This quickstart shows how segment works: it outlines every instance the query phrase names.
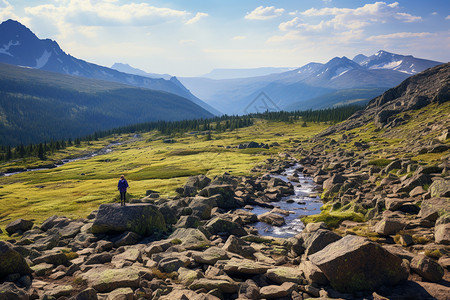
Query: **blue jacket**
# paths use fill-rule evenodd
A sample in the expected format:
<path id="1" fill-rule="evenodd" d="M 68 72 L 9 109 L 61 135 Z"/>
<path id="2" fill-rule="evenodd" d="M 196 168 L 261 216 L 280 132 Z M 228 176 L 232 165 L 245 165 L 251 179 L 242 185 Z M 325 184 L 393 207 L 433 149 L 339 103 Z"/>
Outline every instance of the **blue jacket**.
<path id="1" fill-rule="evenodd" d="M 122 179 L 120 180 L 119 180 L 118 184 L 118 188 L 120 192 L 126 192 L 128 187 L 129 187 L 128 183 L 127 183 L 126 179 Z"/>

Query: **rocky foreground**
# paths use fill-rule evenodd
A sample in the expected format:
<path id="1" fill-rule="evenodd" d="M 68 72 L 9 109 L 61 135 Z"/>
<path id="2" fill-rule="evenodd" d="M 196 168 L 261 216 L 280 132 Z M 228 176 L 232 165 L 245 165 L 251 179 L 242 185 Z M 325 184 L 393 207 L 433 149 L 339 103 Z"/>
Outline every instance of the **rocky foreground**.
<path id="1" fill-rule="evenodd" d="M 426 113 L 415 114 L 415 110 L 433 105 L 438 112 L 439 106 L 450 100 L 450 64 L 445 64 L 413 77 L 369 103 L 366 111 L 355 114 L 346 122 L 330 128 L 312 141 L 304 141 L 292 150 L 253 169 L 254 176 L 237 177 L 226 174 L 211 179 L 203 175 L 190 177 L 185 185 L 176 190 L 179 196 L 163 200 L 156 191 L 148 191 L 148 196 L 123 207 L 118 204 L 103 204 L 85 219 L 72 220 L 61 216 L 52 216 L 40 225 L 20 218 L 5 227 L 12 240 L 0 243 L 0 299 L 296 299 L 318 298 L 351 299 L 450 299 L 450 218 L 449 135 L 450 119 L 447 112 L 421 124 L 418 128 L 408 127 L 408 123 Z M 270 175 L 280 173 L 299 162 L 300 166 L 290 180 L 294 182 L 300 172 L 310 175 L 322 190 L 323 210 L 320 215 L 304 219 L 311 221 L 301 233 L 288 239 L 261 237 L 252 225 L 259 220 L 278 227 L 284 224 L 284 216 L 290 213 L 277 208 L 273 203 L 293 193 L 293 185 Z M 271 211 L 258 216 L 250 211 L 256 206 L 269 207 Z M 402 138 L 404 142 L 394 149 L 389 147 L 390 138 Z M 368 139 L 364 135 L 371 123 L 378 127 Z M 433 158 L 433 163 L 412 159 L 421 155 Z"/>
<path id="2" fill-rule="evenodd" d="M 272 202 L 292 193 L 293 187 L 280 179 L 270 177 L 268 173 L 279 173 L 297 162 L 288 155 L 284 160 L 270 160 L 256 171 L 266 170 L 268 174 L 261 176 L 234 177 L 226 174 L 212 180 L 204 176 L 191 177 L 175 199 L 161 199 L 157 193 L 150 191 L 148 196 L 124 207 L 117 204 L 104 204 L 85 219 L 73 220 L 63 217 L 53 216 L 39 226 L 25 220 L 17 220 L 7 225 L 6 230 L 14 239 L 9 242 L 0 242 L 0 272 L 3 282 L 0 286 L 0 299 L 289 299 L 323 298 L 428 299 L 448 299 L 450 292 L 447 281 L 449 262 L 450 224 L 446 215 L 439 217 L 448 207 L 449 186 L 446 177 L 437 179 L 426 170 L 419 168 L 414 176 L 429 179 L 431 192 L 419 191 L 422 182 L 415 180 L 380 187 L 390 196 L 380 196 L 358 193 L 361 205 L 372 207 L 371 230 L 378 238 L 376 242 L 347 230 L 343 235 L 329 229 L 325 223 L 309 223 L 303 232 L 289 239 L 261 237 L 251 225 L 258 220 L 281 226 L 285 212 L 275 208 L 271 212 L 258 216 L 244 209 L 256 205 L 270 207 Z M 339 167 L 325 172 L 312 151 L 303 161 L 304 165 L 297 172 L 315 173 L 315 181 L 322 181 L 327 192 L 348 184 L 352 192 L 366 188 L 370 175 L 341 174 Z M 411 229 L 427 240 L 426 244 L 418 244 L 411 235 L 403 234 L 396 241 L 396 233 Z M 442 255 L 439 260 L 420 254 L 428 247 L 439 250 Z M 341 225 L 350 228 L 358 223 L 345 221 Z M 417 201 L 423 201 L 421 208 L 414 206 Z M 398 193 L 408 193 L 414 196 L 402 197 Z M 342 154 L 340 164 L 345 163 L 346 156 Z M 364 170 L 362 161 L 360 167 L 348 168 Z M 306 161 L 316 159 L 313 166 Z M 397 189 L 396 194 L 391 194 L 391 189 Z"/>

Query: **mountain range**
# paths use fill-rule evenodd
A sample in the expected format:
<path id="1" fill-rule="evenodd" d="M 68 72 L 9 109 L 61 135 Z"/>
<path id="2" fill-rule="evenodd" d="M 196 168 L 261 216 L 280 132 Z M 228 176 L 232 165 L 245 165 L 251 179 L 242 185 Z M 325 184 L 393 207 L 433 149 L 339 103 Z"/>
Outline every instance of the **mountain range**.
<path id="1" fill-rule="evenodd" d="M 178 81 L 176 77 L 161 76 L 157 78 L 150 76 L 143 76 L 125 73 L 114 69 L 101 66 L 76 58 L 64 52 L 59 46 L 57 42 L 49 39 L 40 39 L 29 29 L 17 21 L 12 20 L 8 20 L 0 24 L 0 62 L 20 66 L 28 67 L 69 75 L 103 80 L 126 84 L 128 85 L 167 92 L 186 98 L 214 114 L 220 114 L 219 112 L 196 97 Z"/>
<path id="2" fill-rule="evenodd" d="M 293 110 L 318 109 L 345 103 L 355 103 L 364 104 L 386 90 L 398 84 L 411 75 L 440 64 L 439 62 L 391 53 L 382 50 L 371 56 L 358 55 L 352 60 L 345 57 L 336 57 L 324 64 L 320 63 L 310 63 L 290 71 L 255 77 L 214 80 L 209 78 L 180 78 L 180 81 L 196 95 L 204 101 L 225 113 L 232 114 L 241 114 L 255 111 L 254 109 L 248 110 L 253 102 L 258 100 L 258 95 L 264 92 L 270 99 L 274 109 Z M 329 101 L 324 100 L 325 96 Z"/>

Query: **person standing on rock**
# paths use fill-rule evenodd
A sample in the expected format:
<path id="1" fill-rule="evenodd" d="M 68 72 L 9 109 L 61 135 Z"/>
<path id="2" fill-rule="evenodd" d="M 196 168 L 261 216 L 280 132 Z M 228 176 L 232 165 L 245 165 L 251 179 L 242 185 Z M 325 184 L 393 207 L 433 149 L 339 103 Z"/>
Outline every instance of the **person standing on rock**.
<path id="1" fill-rule="evenodd" d="M 124 176 L 125 175 L 121 175 L 118 184 L 118 189 L 120 193 L 121 205 L 121 206 L 125 206 L 126 199 L 126 195 L 127 189 L 129 186 L 127 181 Z"/>

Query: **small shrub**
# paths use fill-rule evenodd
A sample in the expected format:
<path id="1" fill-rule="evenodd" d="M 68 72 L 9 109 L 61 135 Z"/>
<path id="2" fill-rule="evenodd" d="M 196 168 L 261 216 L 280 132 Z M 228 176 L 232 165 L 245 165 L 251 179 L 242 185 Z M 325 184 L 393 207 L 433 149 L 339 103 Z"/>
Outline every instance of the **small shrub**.
<path id="1" fill-rule="evenodd" d="M 167 273 L 161 271 L 157 268 L 152 268 L 151 270 L 154 276 L 155 276 L 160 279 L 164 280 L 168 278 L 173 279 L 177 279 L 178 277 L 178 273 L 174 271 L 175 272 Z"/>
<path id="2" fill-rule="evenodd" d="M 430 239 L 424 236 L 413 235 L 415 236 L 412 237 L 415 244 L 426 244 L 431 241 L 430 240 Z"/>
<path id="3" fill-rule="evenodd" d="M 435 250 L 425 250 L 425 254 L 426 256 L 437 260 L 438 259 L 444 255 L 439 251 L 441 250 L 437 249 Z"/>
<path id="4" fill-rule="evenodd" d="M 177 238 L 173 239 L 170 241 L 173 245 L 179 245 L 183 242 L 179 239 Z"/>
<path id="5" fill-rule="evenodd" d="M 370 160 L 368 163 L 368 165 L 372 165 L 381 167 L 385 167 L 391 163 L 391 160 L 387 159 L 386 159 L 380 158 L 382 159 L 378 159 Z"/>

